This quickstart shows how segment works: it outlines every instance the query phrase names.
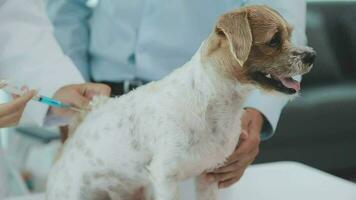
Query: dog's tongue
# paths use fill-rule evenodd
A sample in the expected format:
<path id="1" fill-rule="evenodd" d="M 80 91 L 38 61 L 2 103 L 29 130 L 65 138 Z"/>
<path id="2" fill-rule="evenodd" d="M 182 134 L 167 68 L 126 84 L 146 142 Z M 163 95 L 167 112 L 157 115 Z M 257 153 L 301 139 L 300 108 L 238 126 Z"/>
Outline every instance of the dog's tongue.
<path id="1" fill-rule="evenodd" d="M 298 92 L 300 89 L 300 83 L 292 78 L 290 77 L 279 77 L 279 79 L 285 87 L 293 89 Z"/>

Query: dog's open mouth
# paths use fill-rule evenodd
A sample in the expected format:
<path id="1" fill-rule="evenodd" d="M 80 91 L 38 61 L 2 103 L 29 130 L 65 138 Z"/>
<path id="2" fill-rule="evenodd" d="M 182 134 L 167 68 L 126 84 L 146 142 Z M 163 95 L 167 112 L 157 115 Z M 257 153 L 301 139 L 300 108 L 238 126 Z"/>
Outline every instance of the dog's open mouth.
<path id="1" fill-rule="evenodd" d="M 263 85 L 267 85 L 280 92 L 282 92 L 288 94 L 293 94 L 297 93 L 300 89 L 300 83 L 292 78 L 292 77 L 281 76 L 277 76 L 260 72 L 255 72 L 253 75 L 253 79 Z"/>

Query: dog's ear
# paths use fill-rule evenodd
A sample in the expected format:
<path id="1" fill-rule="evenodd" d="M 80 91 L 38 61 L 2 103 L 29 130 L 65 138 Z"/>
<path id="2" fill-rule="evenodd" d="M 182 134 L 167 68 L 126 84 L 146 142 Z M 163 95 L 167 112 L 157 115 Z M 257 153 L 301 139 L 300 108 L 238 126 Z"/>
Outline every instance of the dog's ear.
<path id="1" fill-rule="evenodd" d="M 231 53 L 240 65 L 242 67 L 245 62 L 248 58 L 251 49 L 252 43 L 252 35 L 248 19 L 248 11 L 242 11 L 238 12 L 234 12 L 228 13 L 220 17 L 216 26 L 215 30 L 217 34 L 227 39 Z"/>

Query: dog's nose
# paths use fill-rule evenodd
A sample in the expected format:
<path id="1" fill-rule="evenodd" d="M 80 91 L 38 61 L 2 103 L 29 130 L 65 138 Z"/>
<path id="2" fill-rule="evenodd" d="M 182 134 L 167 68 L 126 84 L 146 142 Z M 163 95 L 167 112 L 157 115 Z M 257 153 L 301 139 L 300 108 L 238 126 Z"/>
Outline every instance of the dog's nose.
<path id="1" fill-rule="evenodd" d="M 304 53 L 303 52 L 302 59 L 303 63 L 308 64 L 313 64 L 316 56 L 316 52 L 314 51 L 309 51 Z"/>

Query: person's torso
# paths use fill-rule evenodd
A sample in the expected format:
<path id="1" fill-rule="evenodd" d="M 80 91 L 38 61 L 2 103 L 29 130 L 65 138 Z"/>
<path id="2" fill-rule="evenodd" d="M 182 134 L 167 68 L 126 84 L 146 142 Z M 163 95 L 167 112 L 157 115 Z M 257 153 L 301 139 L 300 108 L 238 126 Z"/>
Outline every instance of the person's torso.
<path id="1" fill-rule="evenodd" d="M 147 80 L 153 80 L 158 79 L 166 75 L 176 68 L 187 62 L 199 47 L 201 43 L 209 34 L 213 30 L 215 22 L 222 13 L 239 7 L 243 4 L 243 0 L 196 0 L 192 1 L 188 0 L 173 0 L 169 1 L 155 0 L 101 0 L 98 5 L 94 9 L 90 27 L 91 37 L 90 42 L 91 70 L 94 80 L 99 81 L 114 81 L 129 80 L 135 78 Z"/>

